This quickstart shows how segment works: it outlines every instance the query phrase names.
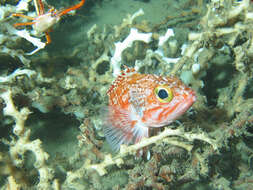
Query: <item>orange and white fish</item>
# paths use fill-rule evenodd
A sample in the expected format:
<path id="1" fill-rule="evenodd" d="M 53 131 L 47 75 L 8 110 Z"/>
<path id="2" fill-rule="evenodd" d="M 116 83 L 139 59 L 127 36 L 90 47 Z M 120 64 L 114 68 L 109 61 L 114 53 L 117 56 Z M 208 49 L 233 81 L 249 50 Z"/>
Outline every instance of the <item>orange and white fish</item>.
<path id="1" fill-rule="evenodd" d="M 166 77 L 149 74 L 143 74 L 137 73 L 133 68 L 125 68 L 127 69 L 120 74 L 112 84 L 107 93 L 109 97 L 109 104 L 106 115 L 106 120 L 104 128 L 106 138 L 111 145 L 113 149 L 118 150 L 121 144 L 137 143 L 144 137 L 149 137 L 149 128 L 154 127 L 161 127 L 167 125 L 175 120 L 190 108 L 196 99 L 195 92 L 191 89 L 183 84 L 180 80 L 174 77 Z"/>

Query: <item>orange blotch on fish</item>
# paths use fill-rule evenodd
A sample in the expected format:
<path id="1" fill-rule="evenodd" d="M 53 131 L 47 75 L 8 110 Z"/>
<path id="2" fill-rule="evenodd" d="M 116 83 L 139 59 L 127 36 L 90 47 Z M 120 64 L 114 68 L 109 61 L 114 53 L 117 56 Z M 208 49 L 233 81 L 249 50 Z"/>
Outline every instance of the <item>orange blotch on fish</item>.
<path id="1" fill-rule="evenodd" d="M 118 76 L 109 89 L 107 93 L 109 97 L 109 103 L 108 107 L 105 111 L 105 119 L 104 130 L 107 141 L 111 144 L 114 150 L 118 150 L 122 144 L 138 143 L 143 137 L 149 137 L 149 132 L 150 128 L 158 127 L 162 127 L 171 123 L 188 110 L 196 100 L 195 92 L 190 88 L 183 84 L 180 80 L 175 77 L 166 77 L 149 74 L 141 74 L 130 68 L 126 68 L 126 70 L 121 72 L 123 73 Z"/>

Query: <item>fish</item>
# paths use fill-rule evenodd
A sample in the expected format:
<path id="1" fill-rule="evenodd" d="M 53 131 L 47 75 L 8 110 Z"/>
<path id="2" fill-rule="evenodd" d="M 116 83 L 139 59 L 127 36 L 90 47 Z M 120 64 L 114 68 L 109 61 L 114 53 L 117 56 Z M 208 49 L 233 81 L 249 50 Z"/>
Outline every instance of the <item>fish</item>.
<path id="1" fill-rule="evenodd" d="M 160 76 L 152 74 L 143 74 L 139 73 L 133 68 L 126 67 L 114 81 L 108 90 L 107 93 L 109 101 L 108 106 L 104 112 L 104 133 L 107 140 L 113 150 L 119 150 L 121 144 L 126 144 L 126 145 L 138 143 L 144 138 L 148 138 L 150 129 L 165 126 L 173 122 L 190 108 L 196 100 L 196 94 L 194 90 L 188 87 L 179 79 L 173 76 Z"/>

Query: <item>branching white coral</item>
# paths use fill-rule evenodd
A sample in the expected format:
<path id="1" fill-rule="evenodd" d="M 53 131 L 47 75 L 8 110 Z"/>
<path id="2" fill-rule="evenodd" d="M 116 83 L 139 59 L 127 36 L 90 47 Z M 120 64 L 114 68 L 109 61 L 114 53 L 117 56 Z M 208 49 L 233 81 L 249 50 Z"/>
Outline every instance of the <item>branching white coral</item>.
<path id="1" fill-rule="evenodd" d="M 0 51 L 3 53 L 7 53 L 5 54 L 9 55 L 14 58 L 19 58 L 20 61 L 25 65 L 29 65 L 31 61 L 29 59 L 25 58 L 23 54 L 21 54 L 23 53 L 14 49 L 11 49 L 7 47 L 3 46 L 1 47 L 0 45 Z"/>
<path id="2" fill-rule="evenodd" d="M 10 89 L 5 92 L 0 95 L 0 96 L 4 101 L 6 105 L 3 111 L 4 116 L 9 116 L 13 118 L 16 124 L 13 127 L 13 133 L 17 136 L 17 140 L 13 139 L 8 143 L 10 147 L 9 153 L 13 163 L 15 166 L 19 167 L 23 165 L 25 152 L 30 151 L 35 155 L 36 160 L 34 166 L 38 171 L 40 180 L 38 185 L 38 189 L 44 190 L 45 189 L 50 189 L 50 182 L 53 176 L 52 171 L 46 164 L 46 162 L 49 156 L 41 147 L 41 141 L 38 139 L 31 141 L 29 140 L 30 136 L 30 130 L 25 127 L 25 122 L 30 112 L 28 108 L 22 108 L 21 110 L 17 110 L 13 102 L 12 97 L 12 93 Z"/>
<path id="3" fill-rule="evenodd" d="M 140 16 L 144 15 L 144 13 L 143 9 L 140 9 L 132 15 L 128 14 L 127 17 L 128 18 L 124 18 L 122 24 L 119 26 L 114 26 L 115 32 L 115 37 L 116 37 L 120 36 L 121 32 L 122 29 L 128 27 L 130 28 L 136 18 Z"/>
<path id="4" fill-rule="evenodd" d="M 152 33 L 142 33 L 138 32 L 138 30 L 134 28 L 130 28 L 130 33 L 126 39 L 122 42 L 116 42 L 115 45 L 115 51 L 113 57 L 111 58 L 111 62 L 113 70 L 113 74 L 115 77 L 119 75 L 121 72 L 121 67 L 120 69 L 122 62 L 121 63 L 122 58 L 122 52 L 127 48 L 131 47 L 134 41 L 142 41 L 146 43 L 149 43 L 152 39 Z"/>
<path id="5" fill-rule="evenodd" d="M 10 82 L 16 78 L 18 76 L 22 75 L 26 75 L 30 78 L 32 75 L 36 74 L 36 72 L 32 70 L 26 69 L 18 69 L 16 70 L 11 74 L 7 76 L 0 76 L 0 83 L 5 83 Z"/>
<path id="6" fill-rule="evenodd" d="M 174 32 L 173 29 L 169 28 L 168 27 L 167 31 L 164 36 L 160 36 L 159 38 L 158 47 L 159 47 L 163 46 L 166 41 L 167 43 L 167 41 L 170 37 L 174 36 Z"/>
<path id="7" fill-rule="evenodd" d="M 168 40 L 168 39 L 174 36 L 174 32 L 173 29 L 169 28 L 168 28 L 166 33 L 165 34 L 165 35 L 159 37 L 158 45 L 158 49 L 154 52 L 158 54 L 162 57 L 162 60 L 168 64 L 171 63 L 175 63 L 180 59 L 178 58 L 172 58 L 166 57 L 164 54 L 164 50 L 163 52 L 162 47 Z"/>
<path id="8" fill-rule="evenodd" d="M 44 48 L 45 48 L 46 44 L 47 43 L 42 42 L 41 39 L 34 37 L 32 37 L 28 31 L 24 29 L 25 30 L 17 30 L 14 28 L 9 28 L 9 30 L 12 34 L 17 35 L 25 39 L 31 43 L 36 47 L 36 49 L 29 53 L 27 53 L 27 55 L 31 55 L 35 53 Z"/>
<path id="9" fill-rule="evenodd" d="M 120 149 L 120 151 L 117 155 L 113 157 L 109 154 L 106 155 L 104 161 L 98 164 L 91 164 L 88 162 L 86 162 L 86 169 L 93 169 L 97 171 L 101 176 L 105 175 L 107 172 L 106 167 L 114 164 L 118 166 L 119 167 L 124 163 L 123 158 L 128 155 L 131 154 L 135 154 L 137 150 L 139 150 L 142 148 L 154 143 L 159 144 L 162 142 L 175 145 L 183 148 L 190 152 L 192 148 L 192 145 L 188 145 L 179 140 L 176 140 L 172 137 L 181 137 L 188 140 L 188 141 L 192 142 L 195 140 L 200 140 L 208 143 L 214 148 L 212 149 L 216 151 L 218 150 L 218 146 L 217 142 L 213 139 L 212 139 L 205 134 L 203 133 L 198 133 L 184 132 L 183 130 L 179 129 L 171 129 L 167 127 L 163 132 L 156 136 L 144 139 L 138 143 L 130 146 L 122 145 Z"/>
<path id="10" fill-rule="evenodd" d="M 19 11 L 28 11 L 29 2 L 32 0 L 20 0 L 16 7 L 16 10 Z"/>

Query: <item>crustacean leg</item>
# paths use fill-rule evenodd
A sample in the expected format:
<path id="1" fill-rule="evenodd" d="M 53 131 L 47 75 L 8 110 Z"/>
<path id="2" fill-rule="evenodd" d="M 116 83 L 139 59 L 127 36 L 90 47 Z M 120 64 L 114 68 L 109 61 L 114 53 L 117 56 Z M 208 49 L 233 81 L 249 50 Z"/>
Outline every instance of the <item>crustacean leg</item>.
<path id="1" fill-rule="evenodd" d="M 42 2 L 42 0 L 38 0 L 39 8 L 35 8 L 38 9 L 37 12 L 38 15 L 42 15 L 45 14 L 45 10 L 44 5 Z M 49 32 L 50 28 L 49 30 L 45 32 L 46 41 L 46 45 L 47 44 L 51 43 L 51 38 L 49 33 L 50 31 Z M 56 10 L 53 9 L 49 9 L 51 10 L 49 12 L 53 11 L 52 12 Z M 37 0 L 34 0 L 34 2 L 37 2 Z M 36 4 L 35 6 L 37 6 Z"/>
<path id="2" fill-rule="evenodd" d="M 45 13 L 44 6 L 42 2 L 42 0 L 34 0 L 35 8 L 36 8 L 36 12 L 38 16 L 41 15 L 43 15 Z M 12 16 L 25 18 L 29 20 L 35 20 L 37 19 L 29 16 L 27 16 L 19 13 L 16 13 L 12 14 Z M 21 26 L 31 25 L 35 23 L 36 22 L 27 22 L 23 23 L 18 23 L 14 24 L 14 27 Z"/>
<path id="3" fill-rule="evenodd" d="M 42 0 L 34 0 L 35 7 L 36 9 L 37 15 L 41 15 L 45 14 L 45 10 L 44 5 L 42 2 Z"/>
<path id="4" fill-rule="evenodd" d="M 43 0 L 34 0 L 34 3 L 36 11 L 38 16 L 45 14 L 45 10 L 44 5 L 42 1 Z M 51 38 L 49 32 L 50 32 L 49 30 L 45 32 L 46 41 L 46 45 L 47 44 L 51 43 Z M 55 11 L 54 9 L 50 9 L 49 12 L 51 12 Z"/>
<path id="5" fill-rule="evenodd" d="M 15 14 L 12 14 L 12 16 L 25 18 L 29 20 L 35 20 L 35 18 L 21 14 L 17 13 L 13 13 Z M 16 23 L 13 25 L 14 27 L 21 26 L 32 25 L 36 22 L 26 22 L 24 23 Z"/>
<path id="6" fill-rule="evenodd" d="M 61 11 L 56 15 L 62 16 L 73 10 L 74 10 L 78 9 L 84 5 L 85 1 L 86 0 L 82 0 L 77 4 L 62 11 Z"/>

